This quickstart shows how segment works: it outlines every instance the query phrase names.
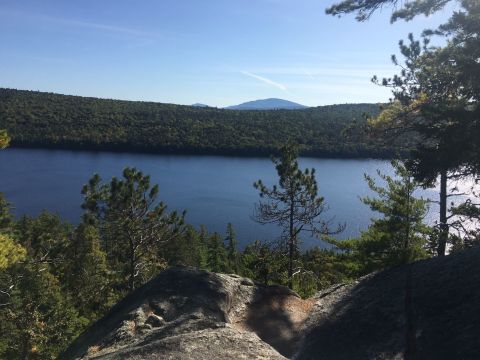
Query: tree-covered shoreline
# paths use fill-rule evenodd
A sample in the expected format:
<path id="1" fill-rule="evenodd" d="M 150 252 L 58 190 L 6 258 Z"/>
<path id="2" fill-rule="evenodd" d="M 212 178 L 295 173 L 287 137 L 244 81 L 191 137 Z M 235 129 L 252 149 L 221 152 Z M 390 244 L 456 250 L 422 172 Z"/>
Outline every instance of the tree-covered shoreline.
<path id="1" fill-rule="evenodd" d="M 32 144 L 16 143 L 13 141 L 9 148 L 14 149 L 42 150 L 75 151 L 82 152 L 132 154 L 164 155 L 179 156 L 195 156 L 236 158 L 271 158 L 272 155 L 278 155 L 279 149 L 265 150 L 267 149 L 238 151 L 201 149 L 185 149 L 159 148 L 154 150 L 138 148 L 105 146 L 94 146 L 86 145 L 80 146 L 76 144 Z M 305 151 L 301 152 L 301 158 L 332 159 L 339 159 L 352 160 L 359 159 L 366 160 L 370 159 L 377 160 L 390 160 L 395 157 L 395 153 L 388 150 L 382 153 L 373 152 L 350 155 L 352 154 L 344 154 L 336 152 L 313 152 Z"/>
<path id="2" fill-rule="evenodd" d="M 269 156 L 290 140 L 298 143 L 301 156 L 332 158 L 391 158 L 396 151 L 364 133 L 363 128 L 366 122 L 365 116 L 376 116 L 380 111 L 380 104 L 349 104 L 324 106 L 299 110 L 259 110 L 243 111 L 146 102 L 100 99 L 40 92 L 9 89 L 0 89 L 0 128 L 7 130 L 11 137 L 11 146 L 21 148 L 40 148 L 169 154 L 243 156 Z"/>

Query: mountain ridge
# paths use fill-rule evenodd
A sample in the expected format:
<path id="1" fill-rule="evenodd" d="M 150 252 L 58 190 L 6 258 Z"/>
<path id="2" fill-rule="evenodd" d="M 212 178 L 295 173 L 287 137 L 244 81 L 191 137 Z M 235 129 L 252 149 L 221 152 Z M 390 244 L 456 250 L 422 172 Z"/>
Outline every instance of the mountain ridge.
<path id="1" fill-rule="evenodd" d="M 268 98 L 266 99 L 260 99 L 246 102 L 236 105 L 225 107 L 225 109 L 234 110 L 272 110 L 283 109 L 281 110 L 295 109 L 295 110 L 308 108 L 309 107 L 294 102 L 282 99 L 276 98 Z"/>

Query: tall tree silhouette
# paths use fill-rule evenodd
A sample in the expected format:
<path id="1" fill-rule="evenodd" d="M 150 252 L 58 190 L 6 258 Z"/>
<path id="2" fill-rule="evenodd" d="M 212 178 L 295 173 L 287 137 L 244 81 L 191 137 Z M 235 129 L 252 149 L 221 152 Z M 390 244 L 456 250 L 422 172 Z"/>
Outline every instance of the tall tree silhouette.
<path id="1" fill-rule="evenodd" d="M 274 223 L 281 227 L 283 238 L 286 243 L 288 258 L 288 266 L 289 288 L 293 287 L 294 263 L 298 253 L 298 244 L 299 236 L 303 231 L 318 236 L 327 235 L 341 231 L 341 226 L 334 232 L 329 231 L 327 222 L 323 221 L 320 217 L 326 209 L 323 197 L 318 195 L 318 188 L 315 176 L 315 169 L 306 169 L 302 171 L 299 167 L 297 159 L 299 151 L 295 145 L 289 143 L 281 149 L 281 155 L 272 159 L 278 174 L 278 184 L 269 189 L 260 179 L 253 186 L 258 190 L 261 198 L 254 211 L 254 219 L 262 224 Z"/>

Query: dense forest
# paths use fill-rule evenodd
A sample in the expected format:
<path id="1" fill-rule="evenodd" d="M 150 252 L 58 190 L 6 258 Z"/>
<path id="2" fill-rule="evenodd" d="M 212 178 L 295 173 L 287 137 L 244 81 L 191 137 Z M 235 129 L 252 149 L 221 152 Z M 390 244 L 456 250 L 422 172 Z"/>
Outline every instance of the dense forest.
<path id="1" fill-rule="evenodd" d="M 296 110 L 243 111 L 157 103 L 111 100 L 7 89 L 0 89 L 0 129 L 6 129 L 12 139 L 12 146 L 61 148 L 76 149 L 202 154 L 245 155 L 269 155 L 277 150 L 288 140 L 298 143 L 303 155 L 331 157 L 387 157 L 393 155 L 391 150 L 363 133 L 362 128 L 366 121 L 365 116 L 377 116 L 380 110 L 379 104 L 353 104 L 335 105 Z"/>

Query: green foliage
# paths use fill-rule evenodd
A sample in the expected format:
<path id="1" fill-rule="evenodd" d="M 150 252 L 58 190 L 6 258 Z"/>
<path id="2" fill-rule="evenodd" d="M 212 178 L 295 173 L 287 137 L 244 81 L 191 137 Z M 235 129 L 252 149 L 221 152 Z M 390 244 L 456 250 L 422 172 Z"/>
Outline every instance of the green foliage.
<path id="1" fill-rule="evenodd" d="M 303 264 L 304 271 L 308 273 L 309 272 L 314 275 L 315 286 L 311 288 L 315 291 L 324 289 L 335 284 L 352 282 L 351 281 L 361 275 L 360 269 L 361 267 L 356 258 L 347 252 L 343 251 L 337 251 L 316 247 L 306 251 L 301 257 L 301 260 Z M 304 295 L 308 296 L 312 295 L 311 289 L 309 293 Z"/>
<path id="2" fill-rule="evenodd" d="M 163 245 L 160 251 L 162 258 L 166 260 L 170 266 L 180 265 L 183 266 L 190 266 L 202 268 L 207 268 L 207 244 L 204 235 L 206 231 L 203 226 L 201 228 L 199 232 L 191 225 L 187 225 L 185 230 L 182 236 L 175 239 L 175 241 L 171 241 Z"/>
<path id="3" fill-rule="evenodd" d="M 254 183 L 254 187 L 259 190 L 261 200 L 256 206 L 254 216 L 255 220 L 262 224 L 275 223 L 281 228 L 288 255 L 288 276 L 290 280 L 289 287 L 293 287 L 294 263 L 298 254 L 298 244 L 300 234 L 305 232 L 317 236 L 325 236 L 331 233 L 328 228 L 328 224 L 319 218 L 325 210 L 324 198 L 318 195 L 318 189 L 315 177 L 315 169 L 302 171 L 299 167 L 297 159 L 298 155 L 298 148 L 293 143 L 289 143 L 282 148 L 280 157 L 274 157 L 272 160 L 275 165 L 279 179 L 278 184 L 270 188 L 266 187 L 260 179 Z M 340 232 L 343 228 L 339 227 L 336 232 Z"/>
<path id="4" fill-rule="evenodd" d="M 447 182 L 448 178 L 472 175 L 478 179 L 480 172 L 480 103 L 480 64 L 478 60 L 480 55 L 480 2 L 468 0 L 457 0 L 458 7 L 447 21 L 436 29 L 426 29 L 423 33 L 423 45 L 410 34 L 408 43 L 400 41 L 400 50 L 405 60 L 401 66 L 395 56 L 392 57 L 394 63 L 400 66 L 400 74 L 382 80 L 381 84 L 392 88 L 395 101 L 392 105 L 400 110 L 391 119 L 394 124 L 390 129 L 417 132 L 419 140 L 412 151 L 408 166 L 418 180 L 427 185 L 432 185 L 440 175 L 440 212 L 437 253 L 444 256 L 451 226 L 458 228 L 457 224 L 450 222 L 447 213 Z M 444 8 L 451 0 L 416 0 L 405 2 L 398 7 L 396 0 L 345 0 L 327 10 L 329 14 L 338 15 L 352 12 L 357 14 L 357 20 L 366 20 L 377 10 L 386 4 L 394 7 L 392 21 L 399 19 L 409 20 L 420 14 L 428 15 Z M 429 46 L 432 36 L 441 36 L 445 39 L 443 47 Z M 397 130 L 389 138 L 398 136 Z M 374 81 L 379 83 L 375 76 Z"/>
<path id="5" fill-rule="evenodd" d="M 9 269 L 9 275 L 16 279 L 15 285 L 6 300 L 0 310 L 0 358 L 11 359 L 54 359 L 85 326 L 85 322 L 81 319 L 69 300 L 61 290 L 59 282 L 48 270 L 48 265 L 42 264 L 30 264 L 22 266 L 14 266 Z M 3 273 L 2 280 L 6 277 Z"/>
<path id="6" fill-rule="evenodd" d="M 296 272 L 291 283 L 292 289 L 305 298 L 309 297 L 318 291 L 327 288 L 332 285 L 340 283 L 348 283 L 364 273 L 360 272 L 362 268 L 357 258 L 348 252 L 337 251 L 322 249 L 315 247 L 298 256 L 294 263 Z M 287 259 L 282 251 L 275 247 L 260 241 L 255 241 L 247 246 L 242 253 L 243 269 L 242 275 L 253 279 L 266 285 L 275 284 L 290 285 L 287 269 L 288 264 Z"/>
<path id="7" fill-rule="evenodd" d="M 214 233 L 207 239 L 207 267 L 210 271 L 223 273 L 228 271 L 228 263 L 227 252 L 222 239 L 218 233 Z"/>
<path id="8" fill-rule="evenodd" d="M 10 139 L 6 131 L 7 130 L 1 130 L 0 128 L 0 149 L 4 149 L 5 148 L 9 145 Z"/>
<path id="9" fill-rule="evenodd" d="M 376 12 L 389 5 L 395 8 L 391 17 L 391 22 L 394 22 L 400 19 L 411 20 L 418 15 L 424 14 L 423 15 L 428 16 L 435 12 L 444 8 L 451 0 L 416 0 L 401 2 L 396 1 L 398 0 L 344 0 L 339 3 L 333 5 L 325 11 L 326 13 L 332 15 L 339 16 L 350 13 L 355 13 L 357 21 L 367 21 Z"/>
<path id="10" fill-rule="evenodd" d="M 451 208 L 451 213 L 456 219 L 450 226 L 457 231 L 457 235 L 451 235 L 452 246 L 451 251 L 455 251 L 467 249 L 476 246 L 480 245 L 480 194 L 477 192 L 473 192 L 473 197 L 469 198 L 464 202 Z"/>
<path id="11" fill-rule="evenodd" d="M 146 281 L 166 265 L 159 256 L 159 245 L 175 240 L 184 230 L 184 214 L 179 216 L 175 211 L 167 214 L 166 205 L 162 202 L 158 202 L 158 185 L 150 186 L 150 177 L 133 168 L 126 168 L 123 173 L 123 179 L 112 178 L 111 182 L 103 185 L 99 176 L 95 175 L 82 190 L 84 197 L 83 209 L 85 209 L 84 222 L 98 226 L 103 239 L 103 245 L 108 256 L 111 268 L 118 274 L 117 285 L 131 291 Z"/>
<path id="12" fill-rule="evenodd" d="M 378 115 L 379 104 L 349 104 L 325 106 L 300 110 L 242 111 L 144 102 L 121 101 L 59 95 L 55 94 L 7 89 L 0 89 L 0 128 L 8 129 L 14 146 L 30 146 L 81 149 L 144 151 L 151 152 L 238 155 L 271 155 L 290 139 L 299 143 L 302 154 L 315 156 L 336 157 L 385 157 L 392 154 L 391 148 L 378 143 L 375 139 L 362 136 L 352 141 L 342 131 L 348 127 L 361 128 L 365 121 L 363 114 Z"/>
<path id="13" fill-rule="evenodd" d="M 15 242 L 10 236 L 0 233 L 0 271 L 4 270 L 16 263 L 25 259 L 26 257 L 26 250 L 20 245 Z"/>
<path id="14" fill-rule="evenodd" d="M 242 255 L 243 259 L 244 271 L 242 275 L 258 281 L 266 285 L 271 284 L 286 284 L 288 280 L 288 277 L 286 273 L 287 262 L 285 257 L 280 251 L 265 243 L 257 240 L 247 246 L 244 250 Z"/>
<path id="15" fill-rule="evenodd" d="M 11 207 L 9 202 L 7 202 L 3 195 L 4 194 L 0 192 L 0 231 L 4 231 L 4 232 L 12 228 L 13 222 L 13 217 L 11 214 L 10 209 Z"/>
<path id="16" fill-rule="evenodd" d="M 427 242 L 432 230 L 423 223 L 427 210 L 428 200 L 414 198 L 414 191 L 420 186 L 415 181 L 402 163 L 393 160 L 392 164 L 395 170 L 395 178 L 383 174 L 378 172 L 379 177 L 386 183 L 385 187 L 379 187 L 371 176 L 365 175 L 369 188 L 376 193 L 376 197 L 366 197 L 361 200 L 374 211 L 381 214 L 381 218 L 373 219 L 368 229 L 362 233 L 359 239 L 347 241 L 333 241 L 340 249 L 350 251 L 358 260 L 362 267 L 361 273 L 365 274 L 373 271 L 411 262 L 427 257 Z"/>
<path id="17" fill-rule="evenodd" d="M 37 218 L 23 217 L 15 224 L 14 230 L 19 242 L 27 251 L 29 258 L 36 262 L 42 262 L 49 263 L 49 269 L 63 284 L 65 279 L 67 272 L 65 267 L 69 260 L 67 250 L 73 234 L 73 228 L 71 224 L 62 221 L 59 216 L 43 211 Z"/>
<path id="18" fill-rule="evenodd" d="M 238 243 L 236 238 L 236 234 L 232 224 L 228 222 L 227 226 L 227 230 L 225 240 L 226 246 L 227 258 L 229 266 L 228 267 L 228 271 L 232 273 L 240 273 L 242 268 L 241 261 L 241 256 L 238 250 Z"/>
<path id="19" fill-rule="evenodd" d="M 82 316 L 90 321 L 97 319 L 119 300 L 111 287 L 112 275 L 108 268 L 106 253 L 101 249 L 99 232 L 94 226 L 86 224 L 80 224 L 75 231 L 74 237 L 67 251 L 69 256 L 68 266 L 66 266 L 68 290 L 72 297 L 73 304 Z"/>

